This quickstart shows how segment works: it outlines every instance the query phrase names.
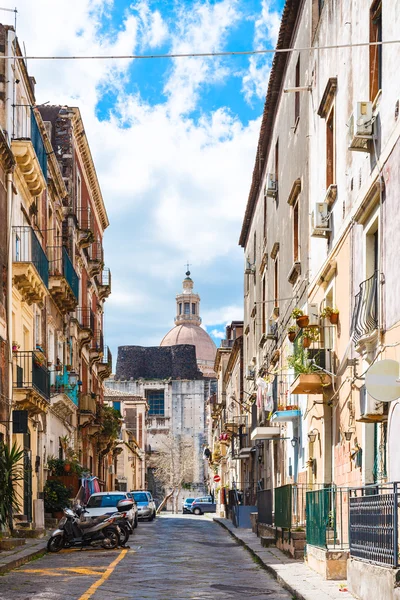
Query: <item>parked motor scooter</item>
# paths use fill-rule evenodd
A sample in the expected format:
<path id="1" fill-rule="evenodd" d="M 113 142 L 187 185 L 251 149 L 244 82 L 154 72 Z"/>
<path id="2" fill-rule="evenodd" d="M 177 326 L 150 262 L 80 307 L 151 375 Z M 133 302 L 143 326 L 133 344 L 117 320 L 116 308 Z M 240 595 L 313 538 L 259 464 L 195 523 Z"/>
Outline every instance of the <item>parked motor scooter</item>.
<path id="1" fill-rule="evenodd" d="M 133 534 L 133 528 L 128 518 L 128 512 L 133 508 L 133 501 L 127 498 L 126 499 L 120 500 L 117 505 L 117 512 L 109 513 L 96 517 L 87 520 L 89 521 L 101 522 L 101 520 L 105 520 L 112 516 L 115 520 L 115 524 L 119 527 L 120 532 L 120 546 L 125 547 L 131 534 Z M 82 506 L 78 505 L 75 509 L 76 514 L 80 516 L 87 512 Z"/>
<path id="2" fill-rule="evenodd" d="M 68 508 L 64 509 L 64 516 L 60 521 L 57 528 L 52 534 L 47 544 L 47 550 L 50 552 L 57 552 L 64 548 L 92 546 L 101 546 L 106 549 L 112 549 L 117 548 L 120 543 L 120 532 L 119 528 L 115 523 L 115 519 L 112 515 L 105 519 L 95 519 L 88 521 L 80 521 L 78 515 Z"/>

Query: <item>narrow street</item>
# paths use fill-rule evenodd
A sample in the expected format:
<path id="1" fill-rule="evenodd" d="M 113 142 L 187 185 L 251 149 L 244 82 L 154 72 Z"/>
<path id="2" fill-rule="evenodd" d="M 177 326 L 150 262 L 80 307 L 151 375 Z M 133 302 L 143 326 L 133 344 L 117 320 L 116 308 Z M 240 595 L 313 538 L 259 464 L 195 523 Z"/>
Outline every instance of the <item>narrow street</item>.
<path id="1" fill-rule="evenodd" d="M 135 599 L 170 600 L 240 598 L 250 597 L 254 600 L 268 598 L 280 600 L 291 598 L 290 594 L 284 590 L 261 568 L 253 560 L 249 553 L 234 541 L 229 534 L 206 517 L 182 515 L 158 518 L 154 523 L 141 523 L 130 541 L 130 549 L 114 551 L 92 550 L 67 550 L 55 555 L 49 554 L 8 574 L 0 579 L 0 600 L 116 600 Z M 240 576 L 232 573 L 232 564 L 240 565 Z"/>

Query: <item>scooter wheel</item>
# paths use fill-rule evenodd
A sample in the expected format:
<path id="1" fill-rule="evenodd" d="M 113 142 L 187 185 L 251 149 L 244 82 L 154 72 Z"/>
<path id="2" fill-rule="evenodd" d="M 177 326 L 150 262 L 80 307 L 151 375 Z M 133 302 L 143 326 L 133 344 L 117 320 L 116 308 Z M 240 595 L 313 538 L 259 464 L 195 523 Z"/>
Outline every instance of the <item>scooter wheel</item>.
<path id="1" fill-rule="evenodd" d="M 113 549 L 117 548 L 120 544 L 120 542 L 119 535 L 117 530 L 112 528 L 107 528 L 109 529 L 105 529 L 103 533 L 105 538 L 102 543 L 103 548 L 108 549 Z"/>
<path id="2" fill-rule="evenodd" d="M 53 536 L 48 540 L 47 546 L 47 550 L 50 552 L 54 553 L 58 552 L 63 548 L 64 544 L 64 536 L 61 534 L 57 534 L 59 535 Z"/>
<path id="3" fill-rule="evenodd" d="M 120 541 L 120 545 L 123 546 L 128 542 L 130 535 L 130 534 L 129 530 L 125 527 L 123 527 L 119 526 L 120 530 L 120 535 L 119 533 Z"/>

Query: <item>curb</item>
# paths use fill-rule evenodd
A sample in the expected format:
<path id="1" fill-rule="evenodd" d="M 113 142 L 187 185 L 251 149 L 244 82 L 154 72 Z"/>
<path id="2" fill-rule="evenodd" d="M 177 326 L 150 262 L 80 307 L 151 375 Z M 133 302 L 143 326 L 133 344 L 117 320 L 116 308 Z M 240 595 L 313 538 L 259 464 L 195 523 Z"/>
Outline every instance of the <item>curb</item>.
<path id="1" fill-rule="evenodd" d="M 259 562 L 261 567 L 265 569 L 284 589 L 291 593 L 293 597 L 297 600 L 307 600 L 304 596 L 284 580 L 272 566 L 264 562 L 257 553 L 253 550 L 230 529 L 226 524 L 222 522 L 218 519 L 214 518 L 213 520 L 226 530 L 233 538 L 249 552 L 252 556 L 256 557 Z"/>
<path id="2" fill-rule="evenodd" d="M 11 560 L 7 560 L 7 562 L 0 562 L 0 576 L 36 558 L 40 558 L 42 556 L 47 553 L 46 546 L 48 542 L 35 548 L 31 550 L 25 549 L 25 553 L 21 556 L 13 558 L 10 557 Z M 15 553 L 17 554 L 23 554 L 22 553 Z"/>

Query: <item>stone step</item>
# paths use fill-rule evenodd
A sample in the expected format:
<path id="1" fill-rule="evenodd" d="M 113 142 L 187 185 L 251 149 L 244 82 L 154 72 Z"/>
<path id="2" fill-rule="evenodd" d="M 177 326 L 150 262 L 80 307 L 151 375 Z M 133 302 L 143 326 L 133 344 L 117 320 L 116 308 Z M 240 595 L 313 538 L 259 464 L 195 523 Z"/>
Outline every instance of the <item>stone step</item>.
<path id="1" fill-rule="evenodd" d="M 0 550 L 3 551 L 9 551 L 21 546 L 25 545 L 25 539 L 23 538 L 1 538 L 0 541 Z"/>
<path id="2" fill-rule="evenodd" d="M 41 538 L 45 536 L 45 529 L 23 529 L 15 528 L 12 534 L 13 537 L 18 538 Z"/>
<path id="3" fill-rule="evenodd" d="M 275 537 L 260 536 L 261 545 L 262 547 L 266 547 L 275 546 L 276 544 L 276 542 Z"/>

